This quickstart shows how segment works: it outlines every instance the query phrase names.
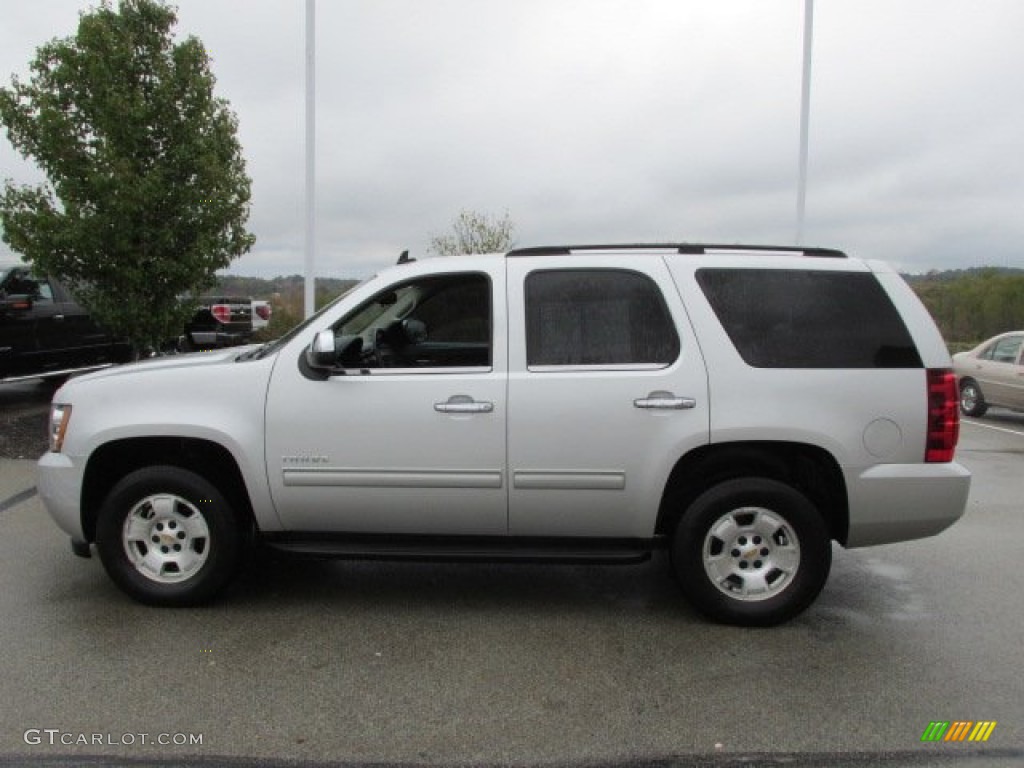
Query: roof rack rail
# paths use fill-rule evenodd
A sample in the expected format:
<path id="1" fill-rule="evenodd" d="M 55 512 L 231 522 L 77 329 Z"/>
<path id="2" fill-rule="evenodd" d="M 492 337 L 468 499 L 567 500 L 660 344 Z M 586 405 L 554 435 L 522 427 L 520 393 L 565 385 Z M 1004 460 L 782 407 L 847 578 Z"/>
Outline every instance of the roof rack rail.
<path id="1" fill-rule="evenodd" d="M 575 252 L 635 250 L 670 250 L 680 254 L 739 254 L 744 253 L 787 254 L 829 258 L 848 258 L 844 252 L 836 249 L 815 247 L 730 244 L 651 243 L 645 244 L 631 244 L 542 246 L 513 249 L 505 255 L 513 256 L 569 255 Z"/>
<path id="2" fill-rule="evenodd" d="M 735 244 L 680 244 L 678 252 L 682 254 L 746 253 L 744 252 L 782 253 L 812 257 L 837 258 L 847 258 L 846 253 L 837 249 L 814 247 Z"/>

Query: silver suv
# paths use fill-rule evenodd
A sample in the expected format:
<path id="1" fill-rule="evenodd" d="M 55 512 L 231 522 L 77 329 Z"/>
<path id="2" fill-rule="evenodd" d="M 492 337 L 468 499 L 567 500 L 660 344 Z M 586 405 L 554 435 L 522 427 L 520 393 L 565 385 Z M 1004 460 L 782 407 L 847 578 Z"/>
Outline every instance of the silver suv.
<path id="1" fill-rule="evenodd" d="M 44 502 L 81 556 L 96 548 L 112 580 L 137 600 L 166 606 L 208 601 L 227 585 L 253 543 L 319 556 L 471 560 L 637 562 L 663 546 L 685 595 L 705 615 L 730 623 L 767 626 L 805 610 L 825 585 L 831 562 L 831 542 L 857 547 L 934 535 L 961 517 L 970 476 L 953 458 L 959 427 L 957 387 L 946 348 L 927 312 L 899 276 L 882 264 L 848 258 L 838 251 L 735 246 L 655 245 L 533 248 L 487 255 L 403 262 L 363 283 L 279 340 L 268 345 L 140 363 L 73 379 L 54 395 L 50 450 L 39 462 L 39 489 Z"/>

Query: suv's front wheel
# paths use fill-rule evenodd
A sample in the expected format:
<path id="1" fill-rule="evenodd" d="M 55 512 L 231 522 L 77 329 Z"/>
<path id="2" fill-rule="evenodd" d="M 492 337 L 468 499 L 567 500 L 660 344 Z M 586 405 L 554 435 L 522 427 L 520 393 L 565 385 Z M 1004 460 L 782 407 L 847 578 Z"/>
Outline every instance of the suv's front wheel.
<path id="1" fill-rule="evenodd" d="M 117 483 L 102 504 L 97 523 L 97 551 L 110 577 L 125 592 L 142 603 L 171 606 L 193 605 L 209 600 L 224 588 L 237 571 L 248 539 L 229 503 L 213 485 L 196 473 L 174 466 L 151 466 L 131 473 Z"/>
<path id="2" fill-rule="evenodd" d="M 700 494 L 681 516 L 672 541 L 671 554 L 673 568 L 685 596 L 703 614 L 726 623 L 753 626 L 770 626 L 787 620 L 809 607 L 826 582 L 831 564 L 831 545 L 828 531 L 817 509 L 801 492 L 786 484 L 766 478 L 741 478 L 723 482 Z"/>

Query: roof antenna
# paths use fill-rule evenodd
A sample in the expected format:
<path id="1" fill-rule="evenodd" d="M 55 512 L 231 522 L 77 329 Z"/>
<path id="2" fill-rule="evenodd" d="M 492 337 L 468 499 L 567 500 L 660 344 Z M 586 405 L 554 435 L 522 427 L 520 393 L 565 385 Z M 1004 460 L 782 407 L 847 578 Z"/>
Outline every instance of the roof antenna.
<path id="1" fill-rule="evenodd" d="M 397 264 L 401 265 L 402 264 L 410 263 L 416 261 L 415 257 L 410 259 L 408 250 L 404 250 L 399 256 Z"/>

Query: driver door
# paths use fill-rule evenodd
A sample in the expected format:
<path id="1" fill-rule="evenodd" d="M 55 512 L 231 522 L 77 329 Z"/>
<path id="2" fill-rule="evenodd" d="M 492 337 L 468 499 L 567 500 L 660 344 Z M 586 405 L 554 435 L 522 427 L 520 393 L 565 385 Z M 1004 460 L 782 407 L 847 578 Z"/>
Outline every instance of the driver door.
<path id="1" fill-rule="evenodd" d="M 267 469 L 275 505 L 286 531 L 305 532 L 467 535 L 503 535 L 507 533 L 506 442 L 505 438 L 507 361 L 505 324 L 493 312 L 494 303 L 505 301 L 504 264 L 471 272 L 421 275 L 385 288 L 332 326 L 339 346 L 344 349 L 341 366 L 328 376 L 317 376 L 302 364 L 303 349 L 288 347 L 275 365 L 267 400 Z"/>

